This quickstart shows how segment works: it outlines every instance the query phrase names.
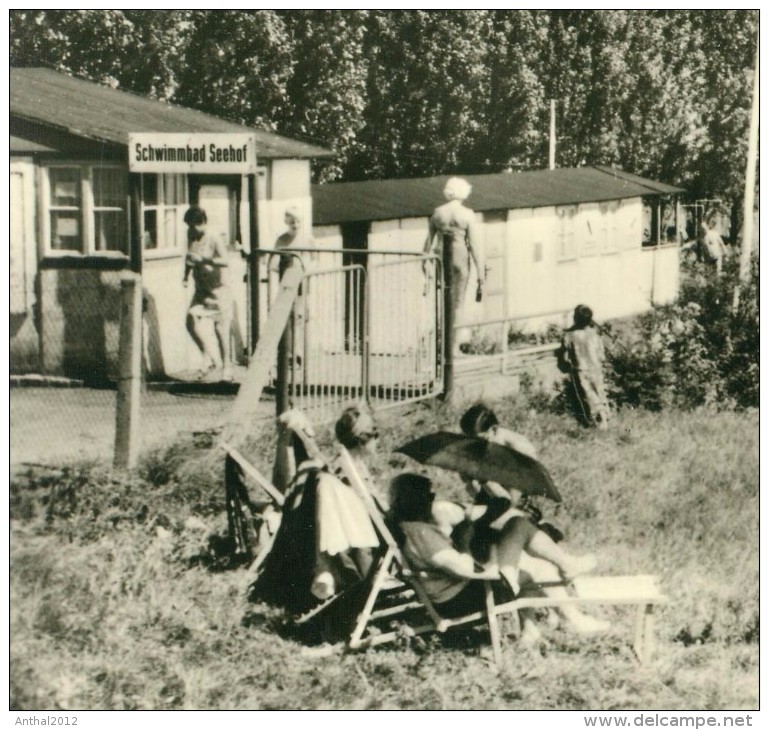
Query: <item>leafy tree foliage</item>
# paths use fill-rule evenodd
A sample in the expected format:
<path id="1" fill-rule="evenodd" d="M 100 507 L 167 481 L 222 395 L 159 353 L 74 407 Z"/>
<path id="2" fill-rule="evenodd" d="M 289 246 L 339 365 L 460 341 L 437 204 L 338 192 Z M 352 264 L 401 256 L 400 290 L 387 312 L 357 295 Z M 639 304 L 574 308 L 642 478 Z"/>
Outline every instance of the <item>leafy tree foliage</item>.
<path id="1" fill-rule="evenodd" d="M 546 51 L 548 43 L 548 13 L 541 11 L 523 11 L 512 13 L 501 9 L 492 12 L 487 44 L 486 64 L 489 70 L 488 94 L 484 101 L 482 123 L 464 166 L 468 172 L 497 171 L 501 169 L 534 169 L 546 165 L 548 152 L 549 106 L 545 91 L 546 65 Z"/>
<path id="2" fill-rule="evenodd" d="M 11 10 L 11 23 L 9 47 L 11 65 L 46 65 L 67 73 L 163 99 L 170 98 L 176 85 L 176 70 L 184 64 L 182 53 L 189 28 L 189 11 L 150 12 L 137 10 Z"/>
<path id="3" fill-rule="evenodd" d="M 317 166 L 317 177 L 323 181 L 341 178 L 351 156 L 363 153 L 358 136 L 364 122 L 363 117 L 367 102 L 366 87 L 368 64 L 363 48 L 363 41 L 366 31 L 367 11 L 309 10 L 305 11 L 284 11 L 279 14 L 290 38 L 292 61 L 292 72 L 286 86 L 288 103 L 284 108 L 280 128 L 283 133 L 333 149 L 338 153 L 333 161 L 321 161 Z"/>
<path id="4" fill-rule="evenodd" d="M 173 11 L 106 10 L 11 10 L 10 58 L 13 65 L 45 64 L 69 73 L 204 110 L 245 124 L 262 127 L 335 149 L 337 158 L 317 164 L 318 180 L 371 178 L 541 168 L 547 164 L 549 99 L 557 99 L 558 165 L 613 164 L 639 174 L 681 184 L 695 197 L 723 197 L 737 203 L 741 196 L 758 17 L 755 11 L 572 11 L 448 10 L 434 11 L 331 10 Z"/>
<path id="5" fill-rule="evenodd" d="M 366 153 L 353 161 L 349 177 L 385 177 L 439 174 L 459 169 L 481 126 L 483 100 L 488 94 L 489 72 L 484 58 L 489 26 L 489 14 L 484 11 L 445 11 L 408 11 L 372 13 L 368 22 L 364 48 L 370 64 L 367 82 L 368 104 L 365 113 L 365 124 L 361 134 Z"/>
<path id="6" fill-rule="evenodd" d="M 294 65 L 290 38 L 283 21 L 274 10 L 254 11 L 193 11 L 185 51 L 185 62 L 179 71 L 179 85 L 174 97 L 174 101 L 247 125 L 275 131 L 288 103 L 287 84 L 292 75 Z"/>

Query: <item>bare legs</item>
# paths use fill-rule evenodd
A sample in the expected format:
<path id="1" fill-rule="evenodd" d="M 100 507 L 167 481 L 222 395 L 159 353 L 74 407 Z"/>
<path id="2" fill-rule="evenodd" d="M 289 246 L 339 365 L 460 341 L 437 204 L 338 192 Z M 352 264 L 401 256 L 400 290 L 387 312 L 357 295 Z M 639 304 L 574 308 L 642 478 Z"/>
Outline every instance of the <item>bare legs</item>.
<path id="1" fill-rule="evenodd" d="M 223 380 L 227 380 L 232 378 L 230 351 L 231 316 L 229 310 L 224 310 L 211 316 L 198 316 L 188 312 L 186 323 L 186 328 L 205 360 L 204 371 L 221 367 Z"/>
<path id="2" fill-rule="evenodd" d="M 188 332 L 205 359 L 205 363 L 204 370 L 208 370 L 218 366 L 220 361 L 218 343 L 214 331 L 204 322 L 204 318 L 188 313 L 186 323 L 186 327 Z"/>
<path id="3" fill-rule="evenodd" d="M 496 546 L 496 554 L 500 573 L 511 586 L 516 594 L 520 591 L 519 582 L 519 568 L 536 581 L 545 583 L 571 579 L 595 569 L 597 562 L 594 555 L 576 556 L 570 554 L 526 518 L 517 517 L 508 521 L 501 531 Z M 585 634 L 603 631 L 609 627 L 608 623 L 584 614 L 575 606 L 566 604 L 558 608 L 570 630 Z M 522 639 L 524 643 L 534 643 L 541 637 L 530 612 L 522 611 Z M 539 589 L 548 597 L 559 598 L 569 596 L 564 586 L 544 586 Z"/>
<path id="4" fill-rule="evenodd" d="M 528 588 L 527 583 L 533 582 L 532 590 L 551 598 L 568 598 L 568 593 L 563 586 L 550 585 L 538 586 L 537 583 L 550 583 L 559 581 L 561 577 L 557 568 L 553 563 L 523 553 L 520 565 L 521 579 L 525 592 Z M 558 607 L 557 611 L 565 620 L 567 628 L 577 633 L 584 634 L 591 634 L 607 630 L 610 626 L 609 622 L 595 618 L 584 613 L 575 606 L 566 604 Z M 534 622 L 531 610 L 522 610 L 521 614 L 522 630 L 521 640 L 525 643 L 534 643 L 540 638 L 540 634 Z"/>

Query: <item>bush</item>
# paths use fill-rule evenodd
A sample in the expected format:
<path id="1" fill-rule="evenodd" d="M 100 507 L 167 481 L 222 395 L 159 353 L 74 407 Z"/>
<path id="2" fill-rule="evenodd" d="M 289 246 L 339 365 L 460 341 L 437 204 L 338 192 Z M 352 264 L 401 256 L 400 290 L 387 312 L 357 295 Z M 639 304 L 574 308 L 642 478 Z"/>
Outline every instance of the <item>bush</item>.
<path id="1" fill-rule="evenodd" d="M 630 326 L 620 329 L 608 350 L 609 369 L 608 386 L 610 395 L 617 404 L 659 410 L 669 406 L 691 407 L 716 403 L 719 399 L 719 381 L 715 364 L 709 357 L 704 330 L 697 319 L 701 311 L 696 303 L 656 308 L 636 319 Z"/>
<path id="2" fill-rule="evenodd" d="M 722 277 L 716 278 L 699 264 L 684 263 L 682 271 L 683 279 L 678 303 L 653 309 L 630 322 L 607 328 L 608 389 L 610 397 L 618 404 L 657 410 L 671 406 L 687 408 L 716 404 L 723 408 L 758 406 L 759 382 L 758 260 L 753 260 L 750 281 L 741 288 L 739 307 L 733 308 L 735 286 L 738 280 L 737 261 L 728 261 Z"/>

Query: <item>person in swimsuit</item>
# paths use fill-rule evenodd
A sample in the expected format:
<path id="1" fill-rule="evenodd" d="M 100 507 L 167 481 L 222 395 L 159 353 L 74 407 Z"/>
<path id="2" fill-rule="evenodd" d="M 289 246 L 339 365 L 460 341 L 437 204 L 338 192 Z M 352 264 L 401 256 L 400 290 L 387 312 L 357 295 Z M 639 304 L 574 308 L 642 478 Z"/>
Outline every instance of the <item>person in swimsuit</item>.
<path id="1" fill-rule="evenodd" d="M 552 566 L 552 578 L 562 577 L 567 580 L 592 571 L 596 566 L 595 555 L 576 556 L 554 542 L 524 516 L 512 516 L 495 530 L 493 560 L 481 563 L 462 546 L 459 550 L 448 529 L 452 524 L 445 524 L 443 518 L 451 503 L 437 504 L 431 480 L 423 475 L 404 473 L 395 477 L 391 483 L 390 496 L 390 518 L 395 530 L 395 537 L 413 569 L 426 572 L 427 578 L 421 582 L 441 616 L 452 618 L 481 609 L 484 603 L 483 585 L 477 581 L 504 579 L 494 585 L 496 601 L 508 601 L 519 592 L 519 564 L 525 552 Z M 463 518 L 478 522 L 484 519 L 486 510 L 493 511 L 490 520 L 497 516 L 497 510 L 491 505 L 483 508 L 457 509 L 457 520 L 450 520 L 455 528 Z M 608 628 L 606 623 L 581 615 L 575 627 L 585 634 Z M 528 631 L 537 631 L 530 618 Z"/>
<path id="2" fill-rule="evenodd" d="M 188 228 L 188 251 L 185 263 L 185 283 L 189 271 L 192 272 L 195 289 L 188 311 L 186 325 L 188 332 L 206 360 L 205 365 L 199 375 L 203 377 L 218 367 L 222 367 L 222 380 L 229 381 L 233 380 L 230 355 L 229 339 L 232 317 L 232 297 L 222 278 L 222 269 L 228 265 L 225 252 L 220 241 L 207 232 L 207 216 L 204 210 L 197 206 L 191 206 L 185 214 L 184 221 Z M 205 320 L 212 320 L 214 333 L 213 339 Z"/>
<path id="3" fill-rule="evenodd" d="M 276 239 L 275 246 L 275 252 L 288 251 L 295 247 L 301 247 L 314 248 L 314 244 L 310 236 L 306 235 L 303 230 L 303 219 L 298 207 L 292 206 L 286 209 L 284 219 L 287 230 Z M 296 256 L 274 256 L 280 260 L 272 265 L 273 270 L 277 270 L 281 278 L 287 269 L 294 266 L 297 260 Z M 302 253 L 300 254 L 306 266 L 306 258 L 313 262 L 318 255 Z"/>
<path id="4" fill-rule="evenodd" d="M 470 266 L 471 260 L 476 270 L 478 287 L 482 287 L 484 277 L 476 244 L 477 236 L 474 212 L 462 203 L 469 196 L 472 189 L 468 182 L 460 178 L 455 177 L 448 180 L 443 192 L 448 202 L 436 208 L 429 222 L 429 230 L 424 249 L 425 254 L 438 253 L 442 258 L 446 278 L 450 294 L 450 304 L 454 324 L 459 323 L 459 312 L 464 301 L 470 275 Z"/>

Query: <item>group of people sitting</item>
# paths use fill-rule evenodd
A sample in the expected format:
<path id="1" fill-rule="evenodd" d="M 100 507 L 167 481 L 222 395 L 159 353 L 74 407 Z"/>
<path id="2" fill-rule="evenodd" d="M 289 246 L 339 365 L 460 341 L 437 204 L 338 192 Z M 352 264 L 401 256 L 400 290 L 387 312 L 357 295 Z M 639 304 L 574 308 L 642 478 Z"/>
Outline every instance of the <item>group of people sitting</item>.
<path id="1" fill-rule="evenodd" d="M 422 474 L 407 472 L 394 477 L 389 487 L 389 504 L 385 504 L 367 466 L 377 448 L 378 432 L 372 417 L 363 406 L 347 408 L 336 423 L 335 434 L 373 498 L 365 506 L 337 462 L 307 471 L 315 476 L 311 488 L 306 479 L 302 484 L 302 467 L 298 464 L 294 485 L 287 493 L 283 519 L 270 552 L 251 588 L 250 598 L 280 605 L 298 615 L 352 587 L 358 597 L 375 570 L 380 543 L 366 510 L 376 508 L 384 518 L 411 569 L 419 573 L 422 586 L 439 615 L 452 619 L 478 610 L 484 606 L 484 581 L 491 580 L 496 601 L 509 601 L 524 590 L 555 597 L 567 595 L 565 583 L 596 568 L 595 555 L 574 556 L 562 545 L 560 531 L 541 520 L 541 512 L 530 504 L 527 497 L 513 487 L 463 477 L 470 500 L 462 503 L 437 498 L 432 481 Z M 494 412 L 483 404 L 476 404 L 466 412 L 459 423 L 465 435 L 488 440 L 536 459 L 536 450 L 527 438 L 500 425 Z M 606 630 L 609 624 L 586 614 L 568 603 L 558 608 L 567 628 L 580 633 L 594 633 Z M 522 643 L 536 643 L 541 636 L 533 615 L 522 612 Z"/>

